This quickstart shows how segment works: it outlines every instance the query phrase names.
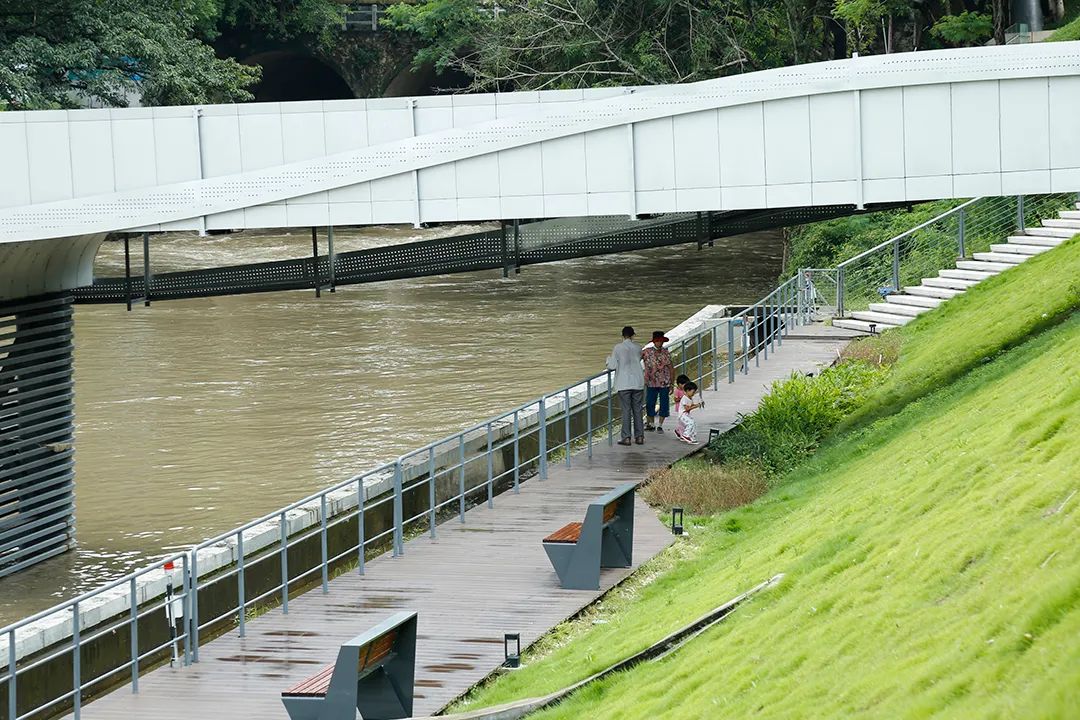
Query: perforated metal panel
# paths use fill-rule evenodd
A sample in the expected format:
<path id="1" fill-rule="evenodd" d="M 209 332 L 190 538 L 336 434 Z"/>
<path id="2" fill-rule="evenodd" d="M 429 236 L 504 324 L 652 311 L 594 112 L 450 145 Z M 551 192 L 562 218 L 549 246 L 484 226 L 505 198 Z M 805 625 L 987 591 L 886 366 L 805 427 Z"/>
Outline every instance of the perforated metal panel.
<path id="1" fill-rule="evenodd" d="M 337 254 L 335 268 L 335 284 L 344 285 L 520 266 L 648 248 L 699 242 L 732 235 L 858 213 L 852 206 L 838 205 L 825 207 L 722 213 L 682 213 L 635 221 L 619 217 L 574 218 L 521 224 L 516 244 L 511 226 L 500 230 Z M 152 277 L 149 296 L 151 301 L 301 289 L 325 285 L 329 282 L 329 258 L 321 255 L 316 263 L 311 257 L 236 266 L 157 274 Z M 98 278 L 93 285 L 74 290 L 76 303 L 122 303 L 145 295 L 143 277 L 133 277 L 129 288 L 126 278 Z M 878 210 L 889 206 L 877 206 L 866 211 Z"/>
<path id="2" fill-rule="evenodd" d="M 0 305 L 0 577 L 64 552 L 71 546 L 74 527 L 73 450 L 72 306 L 70 294 L 44 296 Z"/>

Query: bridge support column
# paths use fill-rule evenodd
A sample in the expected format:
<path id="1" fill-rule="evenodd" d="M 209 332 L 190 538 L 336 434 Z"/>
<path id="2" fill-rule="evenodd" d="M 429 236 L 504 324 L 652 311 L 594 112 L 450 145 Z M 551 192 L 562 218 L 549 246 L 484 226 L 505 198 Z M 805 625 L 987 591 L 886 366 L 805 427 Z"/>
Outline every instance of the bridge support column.
<path id="1" fill-rule="evenodd" d="M 74 497 L 72 296 L 68 293 L 55 293 L 0 303 L 0 578 L 68 550 L 74 543 Z"/>

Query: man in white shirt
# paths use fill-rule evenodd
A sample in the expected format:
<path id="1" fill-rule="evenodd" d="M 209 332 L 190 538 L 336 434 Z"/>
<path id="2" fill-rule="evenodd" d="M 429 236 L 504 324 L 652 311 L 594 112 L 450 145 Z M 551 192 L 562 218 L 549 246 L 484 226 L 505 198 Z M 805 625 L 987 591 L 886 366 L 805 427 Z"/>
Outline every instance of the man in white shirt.
<path id="1" fill-rule="evenodd" d="M 643 416 L 642 416 L 645 387 L 644 371 L 641 360 L 643 347 L 633 342 L 634 330 L 631 326 L 625 326 L 622 331 L 623 341 L 615 346 L 611 354 L 607 359 L 607 367 L 614 371 L 613 389 L 618 392 L 622 414 L 622 423 L 620 445 L 631 446 L 631 426 L 635 442 L 640 445 L 644 444 Z"/>

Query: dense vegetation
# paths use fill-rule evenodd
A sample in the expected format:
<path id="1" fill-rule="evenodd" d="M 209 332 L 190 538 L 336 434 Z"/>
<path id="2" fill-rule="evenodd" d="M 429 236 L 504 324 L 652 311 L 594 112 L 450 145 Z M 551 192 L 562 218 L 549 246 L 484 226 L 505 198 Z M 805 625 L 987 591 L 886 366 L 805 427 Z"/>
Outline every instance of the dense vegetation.
<path id="1" fill-rule="evenodd" d="M 799 63 L 847 57 L 853 52 L 878 53 L 981 44 L 994 35 L 1000 40 L 1009 21 L 1007 3 L 1000 0 L 775 0 L 429 0 L 395 4 L 386 24 L 397 29 L 401 53 L 419 45 L 414 64 L 463 71 L 465 88 L 506 90 L 684 82 Z M 7 0 L 0 4 L 0 109 L 36 109 L 93 103 L 123 106 L 133 95 L 150 105 L 247 100 L 260 71 L 216 56 L 211 44 L 223 30 L 241 29 L 275 41 L 294 40 L 327 51 L 339 44 L 344 5 L 336 0 L 97 0 Z M 1066 13 L 1060 0 L 1050 0 L 1051 16 L 1061 18 Z M 354 63 L 371 62 L 368 52 L 348 59 Z"/>
<path id="2" fill-rule="evenodd" d="M 561 627 L 525 658 L 525 669 L 501 677 L 469 698 L 468 708 L 542 695 L 603 668 L 779 571 L 787 574 L 784 581 L 675 653 L 589 687 L 539 717 L 839 717 L 862 714 L 880 717 L 1067 717 L 1080 703 L 1080 658 L 1074 640 L 1080 629 L 1080 514 L 1075 471 L 1080 459 L 1080 306 L 1080 242 L 1079 237 L 981 285 L 884 337 L 896 337 L 900 354 L 891 371 L 818 453 L 771 483 L 774 488 L 750 506 L 690 521 L 691 538 L 647 566 L 635 585 L 619 590 L 579 620 Z M 891 351 L 880 345 L 854 349 L 863 363 Z"/>
<path id="3" fill-rule="evenodd" d="M 340 23 L 343 6 L 333 0 L 129 0 L 4 0 L 0 5 L 0 109 L 36 109 L 78 106 L 87 102 L 116 106 L 126 105 L 132 95 L 139 95 L 144 104 L 161 105 L 252 99 L 248 88 L 259 80 L 259 69 L 216 57 L 210 43 L 224 27 L 247 27 L 279 40 L 304 35 L 316 42 L 326 42 Z"/>

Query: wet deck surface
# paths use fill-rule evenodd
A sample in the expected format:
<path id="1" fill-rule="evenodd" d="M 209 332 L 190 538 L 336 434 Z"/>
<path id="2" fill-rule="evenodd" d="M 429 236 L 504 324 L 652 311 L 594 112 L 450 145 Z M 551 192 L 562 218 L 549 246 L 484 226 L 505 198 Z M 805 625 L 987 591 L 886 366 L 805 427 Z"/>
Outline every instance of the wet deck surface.
<path id="1" fill-rule="evenodd" d="M 312 675 L 336 658 L 338 646 L 397 610 L 417 610 L 419 615 L 414 713 L 418 716 L 433 714 L 500 665 L 503 660 L 503 632 L 519 632 L 524 646 L 593 601 L 600 592 L 562 590 L 541 546 L 541 539 L 569 522 L 583 520 L 586 503 L 621 483 L 642 480 L 653 470 L 667 465 L 694 450 L 669 433 L 648 433 L 647 445 L 630 447 L 595 445 L 592 461 L 575 454 L 572 469 L 553 463 L 548 479 L 523 482 L 520 494 L 497 495 L 493 510 L 481 505 L 467 512 L 465 525 L 453 520 L 440 525 L 436 541 L 422 535 L 407 542 L 404 557 L 382 556 L 369 562 L 364 577 L 349 573 L 332 581 L 326 596 L 318 589 L 290 601 L 288 616 L 276 609 L 248 622 L 245 639 L 234 631 L 200 647 L 200 662 L 190 667 L 162 668 L 143 676 L 137 696 L 125 687 L 83 707 L 82 717 L 92 720 L 227 718 L 231 720 L 283 720 L 288 717 L 280 700 L 281 691 Z M 727 430 L 741 413 L 752 410 L 773 380 L 788 376 L 793 370 L 808 371 L 832 361 L 851 334 L 819 326 L 799 329 L 777 352 L 732 385 L 721 384 L 718 392 L 705 393 L 706 407 L 696 413 L 700 439 L 706 440 L 710 426 Z M 665 549 L 673 539 L 653 511 L 637 499 L 633 555 L 635 567 Z M 605 570 L 601 578 L 601 593 L 626 577 L 631 570 Z"/>

